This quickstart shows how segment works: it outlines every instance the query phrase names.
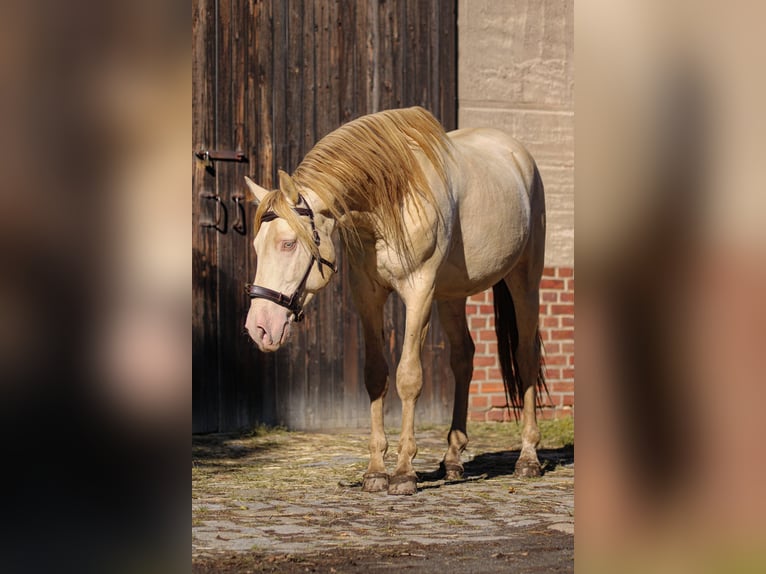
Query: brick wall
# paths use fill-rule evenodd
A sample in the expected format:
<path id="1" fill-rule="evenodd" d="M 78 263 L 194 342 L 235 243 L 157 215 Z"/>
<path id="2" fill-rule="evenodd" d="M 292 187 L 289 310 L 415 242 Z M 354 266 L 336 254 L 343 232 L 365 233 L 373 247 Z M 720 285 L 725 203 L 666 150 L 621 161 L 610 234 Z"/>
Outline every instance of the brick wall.
<path id="1" fill-rule="evenodd" d="M 542 397 L 543 407 L 538 416 L 542 418 L 558 418 L 572 415 L 574 410 L 574 276 L 573 267 L 545 267 L 541 285 L 540 327 L 545 350 L 546 378 L 550 395 Z M 467 305 L 468 321 L 476 347 L 473 378 L 470 391 L 469 408 L 469 420 L 482 421 L 497 421 L 514 419 L 505 407 L 506 401 L 500 368 L 497 358 L 497 346 L 494 324 L 493 294 L 491 289 L 469 298 Z"/>

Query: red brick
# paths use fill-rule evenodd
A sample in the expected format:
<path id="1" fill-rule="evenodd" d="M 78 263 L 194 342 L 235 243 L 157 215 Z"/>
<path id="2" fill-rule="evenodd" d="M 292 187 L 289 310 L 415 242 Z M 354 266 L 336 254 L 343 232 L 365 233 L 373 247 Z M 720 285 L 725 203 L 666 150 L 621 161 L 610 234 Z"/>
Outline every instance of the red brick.
<path id="1" fill-rule="evenodd" d="M 567 290 L 570 291 L 574 291 L 575 287 L 575 281 L 572 277 L 572 279 L 569 279 L 566 281 L 567 285 Z"/>
<path id="2" fill-rule="evenodd" d="M 466 307 L 466 315 L 469 316 L 477 314 L 478 309 L 478 305 L 474 304 L 467 304 Z"/>
<path id="3" fill-rule="evenodd" d="M 487 318 L 482 316 L 473 316 L 470 318 L 469 325 L 471 330 L 475 330 L 484 329 L 487 327 Z"/>
<path id="4" fill-rule="evenodd" d="M 568 394 L 562 396 L 562 402 L 561 404 L 565 406 L 570 406 L 574 405 L 574 396 L 570 394 Z"/>
<path id="5" fill-rule="evenodd" d="M 569 369 L 562 369 L 562 378 L 565 379 L 574 379 L 575 377 L 575 369 L 571 369 L 567 368 Z"/>
<path id="6" fill-rule="evenodd" d="M 556 393 L 565 394 L 574 392 L 574 382 L 552 382 L 549 389 L 551 393 Z"/>
<path id="7" fill-rule="evenodd" d="M 561 292 L 559 295 L 560 301 L 563 303 L 572 303 L 576 300 L 575 299 L 574 293 L 570 292 Z"/>
<path id="8" fill-rule="evenodd" d="M 539 411 L 538 420 L 551 420 L 558 417 L 556 415 L 559 409 L 551 408 L 546 408 L 541 411 Z"/>
<path id="9" fill-rule="evenodd" d="M 574 305 L 551 305 L 551 314 L 558 315 L 574 315 Z"/>
<path id="10" fill-rule="evenodd" d="M 495 365 L 495 358 L 488 356 L 475 356 L 473 362 L 475 367 L 490 366 Z"/>
<path id="11" fill-rule="evenodd" d="M 487 411 L 485 416 L 487 421 L 501 421 L 505 420 L 504 417 L 505 414 L 503 410 L 497 409 Z"/>
<path id="12" fill-rule="evenodd" d="M 478 412 L 474 411 L 470 411 L 468 416 L 469 420 L 477 422 L 486 422 L 486 416 L 484 412 L 482 411 Z"/>
<path id="13" fill-rule="evenodd" d="M 553 267 L 544 267 L 543 272 L 543 276 L 546 277 L 555 277 L 555 268 Z"/>
<path id="14" fill-rule="evenodd" d="M 490 398 L 490 403 L 492 407 L 505 407 L 507 403 L 505 395 L 492 395 L 488 398 Z"/>
<path id="15" fill-rule="evenodd" d="M 574 327 L 575 325 L 574 317 L 566 316 L 562 316 L 561 318 L 560 316 L 561 326 L 564 327 Z"/>
<path id="16" fill-rule="evenodd" d="M 562 345 L 558 342 L 545 342 L 545 356 L 559 354 L 561 351 Z"/>
<path id="17" fill-rule="evenodd" d="M 474 343 L 475 351 L 475 355 L 484 355 L 488 354 L 487 349 L 487 343 L 479 342 L 478 343 Z"/>
<path id="18" fill-rule="evenodd" d="M 542 318 L 541 323 L 543 327 L 559 327 L 560 323 L 560 318 L 556 316 L 546 316 Z"/>
<path id="19" fill-rule="evenodd" d="M 479 306 L 479 312 L 483 314 L 490 315 L 494 315 L 494 305 L 489 305 L 485 304 Z"/>
<path id="20" fill-rule="evenodd" d="M 496 335 L 493 330 L 486 329 L 479 332 L 478 335 L 478 341 L 496 341 Z"/>
<path id="21" fill-rule="evenodd" d="M 549 355 L 545 357 L 545 363 L 548 365 L 555 365 L 562 366 L 567 365 L 567 356 L 558 354 L 559 355 Z"/>
<path id="22" fill-rule="evenodd" d="M 486 300 L 486 291 L 472 295 L 469 299 L 469 302 L 474 303 L 484 303 Z"/>
<path id="23" fill-rule="evenodd" d="M 502 381 L 502 373 L 500 369 L 498 368 L 489 368 L 487 371 L 488 380 L 495 381 Z"/>
<path id="24" fill-rule="evenodd" d="M 487 342 L 486 345 L 486 352 L 491 355 L 496 356 L 498 352 L 498 349 L 497 342 Z"/>
<path id="25" fill-rule="evenodd" d="M 554 408 L 555 406 L 553 402 L 553 399 L 545 393 L 540 394 L 542 395 L 538 395 L 539 400 L 538 403 L 539 403 L 545 408 Z"/>
<path id="26" fill-rule="evenodd" d="M 558 279 L 549 279 L 543 278 L 540 283 L 540 289 L 563 290 L 565 287 L 565 281 Z"/>
<path id="27" fill-rule="evenodd" d="M 569 354 L 574 353 L 575 349 L 575 344 L 573 343 L 562 343 L 561 346 L 561 352 L 567 354 Z"/>
<path id="28" fill-rule="evenodd" d="M 552 330 L 550 333 L 550 338 L 554 340 L 567 340 L 574 339 L 574 329 L 566 329 L 564 330 Z M 544 337 L 543 340 L 547 340 Z"/>
<path id="29" fill-rule="evenodd" d="M 575 357 L 573 354 L 568 356 L 568 364 L 573 366 L 575 363 Z"/>
<path id="30" fill-rule="evenodd" d="M 478 369 L 475 368 L 472 375 L 472 380 L 475 381 L 482 381 L 487 379 L 487 376 L 486 369 L 482 368 L 478 368 Z M 473 388 L 470 392 L 474 392 Z"/>
<path id="31" fill-rule="evenodd" d="M 489 402 L 488 397 L 484 396 L 472 396 L 470 402 L 471 408 L 486 408 Z"/>
<path id="32" fill-rule="evenodd" d="M 504 393 L 504 385 L 501 383 L 492 382 L 488 382 L 481 385 L 481 393 L 483 394 L 500 393 Z"/>
<path id="33" fill-rule="evenodd" d="M 559 267 L 557 270 L 557 276 L 560 277 L 572 277 L 574 273 L 574 272 L 573 268 L 565 267 Z"/>
<path id="34" fill-rule="evenodd" d="M 559 380 L 561 377 L 561 373 L 560 369 L 554 368 L 547 368 L 546 366 L 546 375 L 547 379 L 552 381 L 555 380 Z"/>
<path id="35" fill-rule="evenodd" d="M 541 301 L 546 302 L 558 302 L 559 298 L 559 293 L 555 291 L 541 291 Z"/>

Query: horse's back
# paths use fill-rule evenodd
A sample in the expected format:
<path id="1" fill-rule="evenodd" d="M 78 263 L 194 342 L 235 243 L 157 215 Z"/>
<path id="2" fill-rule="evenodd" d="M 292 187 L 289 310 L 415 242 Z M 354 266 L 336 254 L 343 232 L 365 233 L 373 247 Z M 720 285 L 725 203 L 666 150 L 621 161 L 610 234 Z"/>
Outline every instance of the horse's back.
<path id="1" fill-rule="evenodd" d="M 502 178 L 506 177 L 510 170 L 520 175 L 525 188 L 531 189 L 535 170 L 535 162 L 531 155 L 524 145 L 504 131 L 491 128 L 465 128 L 449 132 L 448 136 L 462 157 L 465 162 L 475 164 L 486 177 L 493 177 Z"/>

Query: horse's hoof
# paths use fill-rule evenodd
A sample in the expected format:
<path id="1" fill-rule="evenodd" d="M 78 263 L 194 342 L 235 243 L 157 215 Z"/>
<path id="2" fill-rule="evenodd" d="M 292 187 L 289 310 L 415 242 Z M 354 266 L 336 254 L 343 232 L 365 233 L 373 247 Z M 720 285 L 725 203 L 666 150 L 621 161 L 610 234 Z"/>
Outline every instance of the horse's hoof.
<path id="1" fill-rule="evenodd" d="M 449 463 L 444 463 L 445 475 L 445 481 L 457 481 L 462 480 L 463 476 L 463 466 L 459 464 Z"/>
<path id="2" fill-rule="evenodd" d="M 379 492 L 387 490 L 389 487 L 389 478 L 387 473 L 366 473 L 363 477 L 363 483 L 362 490 L 365 492 Z"/>
<path id="3" fill-rule="evenodd" d="M 417 489 L 417 477 L 414 475 L 401 474 L 392 476 L 389 481 L 388 490 L 388 495 L 412 495 L 416 493 Z"/>
<path id="4" fill-rule="evenodd" d="M 515 469 L 515 476 L 523 478 L 530 478 L 539 477 L 542 475 L 540 462 L 536 461 L 518 459 Z"/>

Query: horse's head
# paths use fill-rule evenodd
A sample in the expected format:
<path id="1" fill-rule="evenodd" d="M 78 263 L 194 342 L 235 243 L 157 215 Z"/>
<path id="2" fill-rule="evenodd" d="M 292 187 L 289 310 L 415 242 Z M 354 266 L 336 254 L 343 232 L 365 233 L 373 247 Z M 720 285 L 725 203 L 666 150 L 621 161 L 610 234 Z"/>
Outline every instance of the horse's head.
<path id="1" fill-rule="evenodd" d="M 332 236 L 336 220 L 322 214 L 318 198 L 308 190 L 300 189 L 287 173 L 280 171 L 280 189 L 269 192 L 246 177 L 246 182 L 254 200 L 260 204 L 256 217 L 256 235 L 253 241 L 257 259 L 256 275 L 253 284 L 247 286 L 247 293 L 252 298 L 245 324 L 248 333 L 262 351 L 275 351 L 287 341 L 292 321 L 300 321 L 303 317 L 303 309 L 311 300 L 315 293 L 327 285 L 333 273 L 337 271 L 335 264 L 336 257 Z"/>

